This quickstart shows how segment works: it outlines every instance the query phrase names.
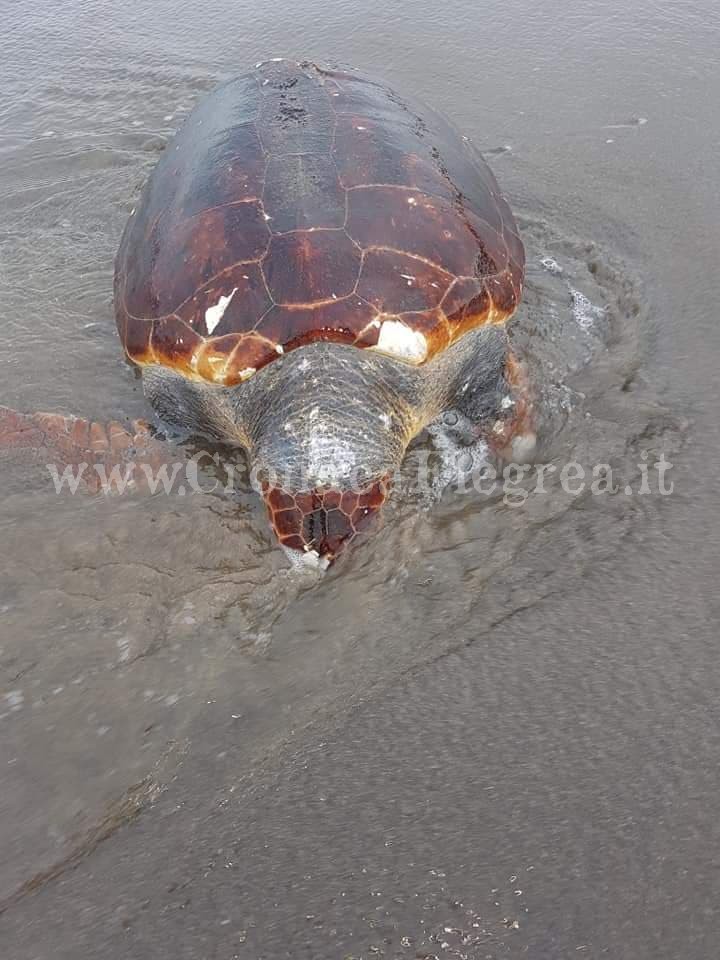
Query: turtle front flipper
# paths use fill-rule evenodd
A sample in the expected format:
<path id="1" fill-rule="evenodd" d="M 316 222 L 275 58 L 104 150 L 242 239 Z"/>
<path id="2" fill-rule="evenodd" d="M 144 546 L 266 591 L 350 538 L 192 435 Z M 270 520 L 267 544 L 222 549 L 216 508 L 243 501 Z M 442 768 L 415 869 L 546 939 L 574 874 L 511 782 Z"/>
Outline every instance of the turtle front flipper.
<path id="1" fill-rule="evenodd" d="M 149 478 L 170 462 L 172 451 L 165 442 L 157 439 L 146 422 L 139 420 L 133 421 L 130 431 L 114 420 L 106 425 L 81 418 L 49 413 L 25 414 L 0 405 L 0 453 L 7 452 L 44 464 L 54 477 L 67 476 L 68 469 L 72 477 L 80 477 L 77 486 L 94 493 L 101 491 L 108 493 L 145 486 Z"/>
<path id="2" fill-rule="evenodd" d="M 531 460 L 536 448 L 535 415 L 531 385 L 525 365 L 516 357 L 506 344 L 498 351 L 498 342 L 487 344 L 488 349 L 470 358 L 470 363 L 461 369 L 455 387 L 455 395 L 450 399 L 448 408 L 427 428 L 441 461 L 440 484 L 442 488 L 478 471 L 490 462 L 523 463 Z"/>
<path id="3" fill-rule="evenodd" d="M 504 462 L 526 463 L 532 461 L 537 445 L 536 420 L 532 386 L 526 366 L 509 348 L 506 356 L 501 386 L 498 392 L 499 400 L 496 419 L 490 424 L 486 424 L 483 432 L 492 451 Z"/>

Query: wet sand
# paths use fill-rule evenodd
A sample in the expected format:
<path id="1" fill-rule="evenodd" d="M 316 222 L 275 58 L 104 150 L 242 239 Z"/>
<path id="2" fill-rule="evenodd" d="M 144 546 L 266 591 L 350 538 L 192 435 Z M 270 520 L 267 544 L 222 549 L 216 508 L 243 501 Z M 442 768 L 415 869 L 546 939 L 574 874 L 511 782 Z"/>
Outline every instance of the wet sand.
<path id="1" fill-rule="evenodd" d="M 223 4 L 205 12 L 186 4 L 45 4 L 41 10 L 15 6 L 3 47 L 0 167 L 3 218 L 0 227 L 1 404 L 124 418 L 146 414 L 139 385 L 121 359 L 111 319 L 112 260 L 123 223 L 160 149 L 201 92 L 261 58 L 280 54 L 354 63 L 445 110 L 484 151 L 519 218 L 529 253 L 528 289 L 515 336 L 537 356 L 552 411 L 548 457 L 612 463 L 636 487 L 641 451 L 672 460 L 673 496 L 533 497 L 518 510 L 450 493 L 430 510 L 411 500 L 392 505 L 381 534 L 318 586 L 291 579 L 253 497 L 57 498 L 34 464 L 0 460 L 5 489 L 0 518 L 0 944 L 10 960 L 82 958 L 491 957 L 705 960 L 716 955 L 718 938 L 718 680 L 717 386 L 720 205 L 717 188 L 719 14 L 706 0 L 682 6 L 647 1 L 631 10 L 607 2 L 540 10 L 527 3 L 431 7 L 302 3 L 303 32 L 270 5 Z M 607 328 L 580 323 L 573 289 L 605 312 Z"/>

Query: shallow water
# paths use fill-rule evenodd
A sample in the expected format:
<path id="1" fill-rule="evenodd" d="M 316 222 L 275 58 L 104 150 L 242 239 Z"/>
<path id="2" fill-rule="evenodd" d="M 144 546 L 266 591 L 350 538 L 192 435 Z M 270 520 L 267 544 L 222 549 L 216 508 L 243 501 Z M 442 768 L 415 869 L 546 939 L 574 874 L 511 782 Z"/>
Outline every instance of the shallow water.
<path id="1" fill-rule="evenodd" d="M 570 497 L 556 483 L 519 506 L 471 493 L 394 497 L 379 531 L 320 582 L 294 575 L 270 540 L 260 503 L 242 487 L 235 496 L 57 497 L 39 465 L 0 457 L 5 493 L 0 521 L 0 888 L 0 933 L 12 957 L 322 957 L 387 955 L 518 956 L 709 957 L 717 941 L 717 711 L 717 390 L 720 203 L 718 196 L 718 15 L 711 1 L 562 4 L 549 11 L 528 3 L 364 4 L 298 3 L 290 17 L 275 3 L 43 3 L 31 8 L 7 0 L 0 69 L 0 318 L 0 402 L 24 410 L 45 409 L 120 420 L 147 414 L 139 382 L 121 357 L 112 317 L 112 260 L 127 214 L 165 143 L 202 92 L 261 58 L 278 55 L 355 64 L 447 112 L 486 154 L 519 220 L 528 253 L 528 287 L 512 333 L 540 385 L 544 460 L 613 464 L 620 494 Z M 672 460 L 673 496 L 626 496 L 624 485 L 639 486 L 643 452 Z M 430 442 L 424 437 L 407 457 L 407 481 Z"/>

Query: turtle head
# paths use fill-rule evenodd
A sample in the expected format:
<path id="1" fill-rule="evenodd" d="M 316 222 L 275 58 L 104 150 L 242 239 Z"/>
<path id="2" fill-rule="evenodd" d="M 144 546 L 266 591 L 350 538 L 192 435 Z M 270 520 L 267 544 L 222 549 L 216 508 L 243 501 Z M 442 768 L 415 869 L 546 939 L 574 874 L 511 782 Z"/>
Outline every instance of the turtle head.
<path id="1" fill-rule="evenodd" d="M 348 346 L 317 342 L 291 352 L 270 364 L 238 389 L 238 417 L 246 437 L 254 474 L 262 488 L 272 527 L 292 559 L 325 568 L 358 533 L 369 527 L 388 495 L 393 477 L 416 430 L 411 385 L 391 360 Z"/>
<path id="2" fill-rule="evenodd" d="M 374 515 L 386 500 L 390 485 L 387 477 L 371 483 L 361 490 L 345 489 L 339 484 L 332 486 L 317 485 L 302 491 L 291 491 L 282 486 L 264 485 L 264 497 L 273 531 L 293 562 L 324 569 L 334 560 L 347 543 L 371 524 Z"/>

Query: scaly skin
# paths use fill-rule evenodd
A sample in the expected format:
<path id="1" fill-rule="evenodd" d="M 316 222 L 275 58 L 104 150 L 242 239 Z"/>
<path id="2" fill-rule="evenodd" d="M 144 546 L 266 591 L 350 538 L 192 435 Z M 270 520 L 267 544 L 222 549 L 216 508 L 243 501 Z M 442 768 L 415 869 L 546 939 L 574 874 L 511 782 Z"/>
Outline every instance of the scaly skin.
<path id="1" fill-rule="evenodd" d="M 327 557 L 329 562 L 354 539 L 357 534 L 366 528 L 385 501 L 390 490 L 389 478 L 384 478 L 357 492 L 318 488 L 314 490 L 294 493 L 264 484 L 263 493 L 271 526 L 280 544 L 288 549 L 306 552 L 313 552 L 320 557 Z"/>
<path id="2" fill-rule="evenodd" d="M 245 446 L 254 464 L 266 468 L 275 481 L 263 483 L 263 494 L 273 531 L 284 548 L 330 562 L 371 521 L 389 495 L 391 470 L 399 466 L 410 438 L 445 412 L 455 410 L 461 418 L 459 426 L 438 425 L 471 453 L 477 445 L 484 457 L 488 447 L 501 461 L 526 461 L 534 448 L 532 393 L 525 368 L 509 351 L 502 333 L 485 340 L 479 333 L 470 336 L 425 370 L 400 365 L 386 358 L 364 356 L 352 348 L 328 344 L 313 345 L 260 372 L 255 380 L 238 388 L 216 390 L 161 369 L 145 372 L 145 392 L 160 417 L 179 429 Z M 118 490 L 111 471 L 120 466 L 118 481 L 123 482 L 133 464 L 131 490 L 147 486 L 148 474 L 171 462 L 172 448 L 154 437 L 147 422 L 135 421 L 129 431 L 115 420 L 107 425 L 57 414 L 23 414 L 0 406 L 0 450 L 29 451 L 35 460 L 54 465 L 57 471 L 89 465 L 81 474 L 84 487 L 92 492 Z M 340 453 L 338 471 L 321 478 L 325 464 L 321 455 Z M 356 465 L 364 468 L 365 479 L 357 489 L 342 471 Z"/>
<path id="3" fill-rule="evenodd" d="M 103 468 L 107 478 L 115 467 L 135 462 L 146 464 L 155 472 L 170 460 L 171 452 L 167 444 L 154 438 L 147 421 L 133 420 L 131 432 L 114 420 L 106 425 L 81 418 L 49 413 L 24 414 L 0 405 L 0 449 L 29 453 L 34 460 L 54 465 L 60 474 L 68 466 L 78 469 L 83 462 L 93 468 L 82 471 L 82 484 L 89 492 L 96 493 L 102 488 L 100 470 L 93 469 L 96 465 Z M 133 471 L 134 486 L 142 486 L 145 476 L 142 471 Z"/>
<path id="4" fill-rule="evenodd" d="M 493 452 L 498 458 L 507 462 L 524 462 L 532 456 L 536 446 L 535 415 L 531 386 L 526 367 L 510 350 L 506 359 L 504 376 L 511 389 L 513 401 L 512 412 L 504 420 L 497 420 L 491 428 L 484 427 L 484 438 Z"/>

